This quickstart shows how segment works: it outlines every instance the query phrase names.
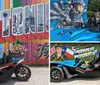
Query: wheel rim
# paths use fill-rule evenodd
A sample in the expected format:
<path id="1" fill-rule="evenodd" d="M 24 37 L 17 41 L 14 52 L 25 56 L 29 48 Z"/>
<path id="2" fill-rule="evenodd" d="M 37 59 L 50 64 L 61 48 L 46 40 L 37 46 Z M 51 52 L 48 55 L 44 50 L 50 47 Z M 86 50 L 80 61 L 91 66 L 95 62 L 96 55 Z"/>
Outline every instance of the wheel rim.
<path id="1" fill-rule="evenodd" d="M 21 78 L 25 78 L 29 76 L 29 72 L 27 68 L 23 67 L 20 67 L 17 71 L 17 75 Z"/>
<path id="2" fill-rule="evenodd" d="M 50 76 L 52 80 L 60 80 L 61 78 L 61 72 L 57 69 L 52 69 L 50 73 Z"/>

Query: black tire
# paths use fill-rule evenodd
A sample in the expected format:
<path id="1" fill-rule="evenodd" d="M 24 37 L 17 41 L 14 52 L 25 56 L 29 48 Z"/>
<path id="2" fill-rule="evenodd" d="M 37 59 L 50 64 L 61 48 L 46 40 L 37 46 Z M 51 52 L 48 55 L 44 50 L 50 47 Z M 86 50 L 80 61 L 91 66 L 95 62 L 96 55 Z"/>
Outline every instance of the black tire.
<path id="1" fill-rule="evenodd" d="M 31 76 L 31 71 L 28 66 L 22 65 L 21 65 L 17 67 L 15 71 L 16 78 L 21 81 L 28 81 L 28 80 Z M 22 77 L 22 75 L 23 75 L 23 76 Z"/>
<path id="2" fill-rule="evenodd" d="M 64 78 L 64 73 L 62 69 L 58 67 L 51 67 L 50 72 L 50 81 L 53 82 L 61 82 Z"/>

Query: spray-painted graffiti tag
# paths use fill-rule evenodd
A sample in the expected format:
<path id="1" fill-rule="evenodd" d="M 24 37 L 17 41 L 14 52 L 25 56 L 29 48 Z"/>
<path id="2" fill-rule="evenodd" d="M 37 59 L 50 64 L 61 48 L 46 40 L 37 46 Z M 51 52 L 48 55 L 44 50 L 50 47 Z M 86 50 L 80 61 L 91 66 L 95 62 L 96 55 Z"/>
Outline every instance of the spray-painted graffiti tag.
<path id="1" fill-rule="evenodd" d="M 36 50 L 39 52 L 36 54 L 34 54 L 34 58 L 38 59 L 39 58 L 40 58 L 43 54 L 45 59 L 47 59 L 49 56 L 49 50 L 48 46 L 49 48 L 49 43 L 44 43 L 43 45 L 41 44 L 37 44 L 36 46 Z"/>

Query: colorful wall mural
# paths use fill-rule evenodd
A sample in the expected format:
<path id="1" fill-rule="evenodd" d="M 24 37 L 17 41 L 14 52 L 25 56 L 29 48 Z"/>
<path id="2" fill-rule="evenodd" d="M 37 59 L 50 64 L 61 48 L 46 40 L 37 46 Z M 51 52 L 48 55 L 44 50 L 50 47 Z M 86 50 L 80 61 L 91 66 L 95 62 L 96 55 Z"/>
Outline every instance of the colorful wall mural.
<path id="1" fill-rule="evenodd" d="M 78 58 L 82 59 L 86 61 L 91 61 L 95 58 L 93 57 L 97 55 L 95 54 L 100 51 L 100 48 L 99 43 L 51 43 L 50 46 L 51 47 L 50 50 L 51 61 L 60 61 L 68 59 L 73 59 L 71 60 Z"/>
<path id="2" fill-rule="evenodd" d="M 100 27 L 98 23 L 96 23 L 97 20 L 96 19 L 95 15 L 91 16 L 91 18 L 90 18 L 87 16 L 89 13 L 88 9 L 91 8 L 88 3 L 90 3 L 90 0 L 50 0 L 50 40 L 53 41 L 100 41 L 100 33 L 99 29 Z M 54 36 L 55 34 L 55 38 Z M 94 23 L 95 22 L 95 25 Z"/>
<path id="3" fill-rule="evenodd" d="M 18 57 L 23 56 L 21 57 L 26 57 L 26 61 L 23 63 L 28 64 L 48 64 L 48 53 L 49 51 L 48 46 L 49 28 L 49 9 L 49 4 L 48 0 L 0 0 L 0 48 L 11 50 L 13 54 L 13 58 L 14 57 Z M 1 51 L 0 49 L 0 59 L 2 56 L 1 52 L 4 50 Z M 16 54 L 18 55 L 14 56 L 14 54 L 18 53 Z"/>

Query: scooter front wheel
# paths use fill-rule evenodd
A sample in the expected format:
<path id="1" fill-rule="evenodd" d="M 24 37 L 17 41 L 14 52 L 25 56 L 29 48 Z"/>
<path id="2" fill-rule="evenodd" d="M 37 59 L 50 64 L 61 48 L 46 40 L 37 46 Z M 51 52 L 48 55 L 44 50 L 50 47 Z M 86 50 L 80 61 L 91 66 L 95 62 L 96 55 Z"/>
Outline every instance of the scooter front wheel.
<path id="1" fill-rule="evenodd" d="M 20 66 L 18 66 L 15 71 L 16 78 L 19 80 L 23 81 L 27 81 L 31 76 L 31 71 L 28 66 L 22 65 Z"/>

